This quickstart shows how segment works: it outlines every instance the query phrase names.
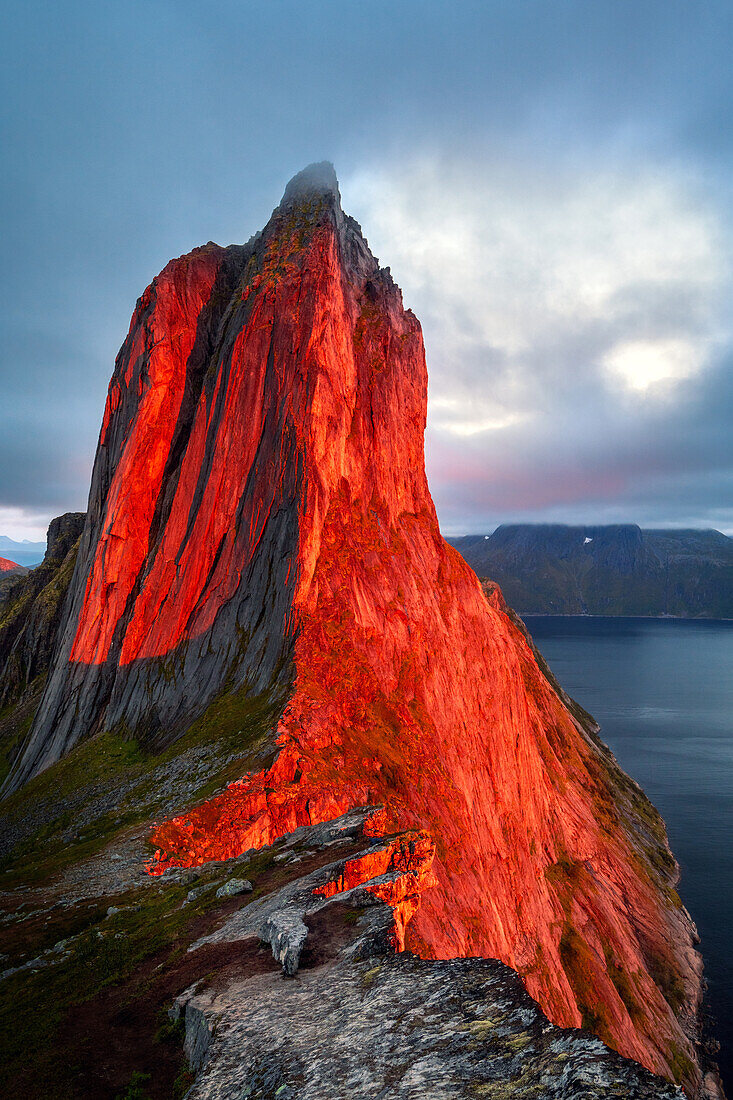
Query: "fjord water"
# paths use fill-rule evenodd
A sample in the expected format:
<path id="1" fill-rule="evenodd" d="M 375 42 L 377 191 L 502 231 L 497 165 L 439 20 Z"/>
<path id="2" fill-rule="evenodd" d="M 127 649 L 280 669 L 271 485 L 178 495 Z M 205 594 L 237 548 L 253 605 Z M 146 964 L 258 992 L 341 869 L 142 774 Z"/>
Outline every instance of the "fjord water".
<path id="1" fill-rule="evenodd" d="M 527 626 L 563 687 L 601 723 L 601 735 L 626 771 L 640 783 L 666 820 L 670 842 L 681 868 L 680 895 L 699 927 L 715 1035 L 722 1046 L 718 1058 L 724 1083 L 733 1084 L 733 621 L 667 620 L 629 618 L 525 616 Z"/>

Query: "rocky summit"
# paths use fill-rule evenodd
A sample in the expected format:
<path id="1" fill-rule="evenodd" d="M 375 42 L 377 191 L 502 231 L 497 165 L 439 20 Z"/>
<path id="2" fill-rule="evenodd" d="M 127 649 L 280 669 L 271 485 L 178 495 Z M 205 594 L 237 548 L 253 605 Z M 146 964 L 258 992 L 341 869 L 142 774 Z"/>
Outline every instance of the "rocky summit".
<path id="1" fill-rule="evenodd" d="M 333 168 L 317 164 L 294 178 L 264 230 L 244 246 L 207 245 L 171 262 L 140 297 L 110 384 L 83 531 L 56 566 L 54 595 L 33 589 L 13 607 L 13 657 L 0 733 L 9 769 L 4 789 L 3 833 L 14 996 L 36 1013 L 45 996 L 33 977 L 43 967 L 57 993 L 55 1038 L 83 1067 L 64 1095 L 115 1096 L 99 1082 L 139 1071 L 158 1095 L 170 1095 L 149 1044 L 124 1008 L 135 1003 L 138 1020 L 171 1007 L 162 1029 L 183 1029 L 191 1096 L 672 1096 L 681 1084 L 690 1096 L 716 1095 L 700 1030 L 702 979 L 694 927 L 675 890 L 677 871 L 659 815 L 599 739 L 597 724 L 562 692 L 496 586 L 485 590 L 459 554 L 442 539 L 423 469 L 427 379 L 421 328 L 354 221 L 343 213 Z M 94 1060 L 93 1088 L 80 1051 L 80 1023 L 91 1003 L 112 1045 Z M 56 943 L 34 933 L 22 914 L 27 904 L 37 914 L 55 913 Z M 325 872 L 329 843 L 352 843 L 354 855 Z M 360 826 L 348 836 L 315 839 L 353 813 Z M 39 664 L 29 663 L 38 620 L 50 625 Z M 50 1078 L 40 1052 L 36 1081 Z"/>

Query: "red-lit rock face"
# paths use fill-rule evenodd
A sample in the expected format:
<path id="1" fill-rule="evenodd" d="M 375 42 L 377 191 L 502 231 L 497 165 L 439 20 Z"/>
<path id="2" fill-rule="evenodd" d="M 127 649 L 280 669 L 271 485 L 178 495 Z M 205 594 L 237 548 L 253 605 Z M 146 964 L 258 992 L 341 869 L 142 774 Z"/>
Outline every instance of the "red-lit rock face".
<path id="1" fill-rule="evenodd" d="M 4 558 L 0 557 L 0 574 L 17 572 L 21 573 L 26 571 L 23 567 L 14 562 Z"/>
<path id="2" fill-rule="evenodd" d="M 232 251 L 209 246 L 171 264 L 141 299 L 112 381 L 64 642 L 17 778 L 23 779 L 94 728 L 122 723 L 134 729 L 182 729 L 224 685 L 263 684 L 292 656 L 295 684 L 278 729 L 278 754 L 270 770 L 233 784 L 222 795 L 157 829 L 158 866 L 196 864 L 262 845 L 302 824 L 327 820 L 356 805 L 383 804 L 374 831 L 426 830 L 435 843 L 436 888 L 426 891 L 408 934 L 408 947 L 438 958 L 485 954 L 514 966 L 552 1021 L 573 1027 L 585 1022 L 614 1047 L 660 1073 L 687 1067 L 687 1081 L 695 1083 L 694 1051 L 685 1035 L 700 996 L 699 961 L 692 948 L 691 928 L 670 887 L 671 866 L 653 809 L 560 701 L 497 593 L 487 600 L 474 574 L 441 538 L 423 467 L 426 375 L 421 329 L 387 272 L 379 270 L 355 224 L 344 218 L 333 189 L 294 187 L 256 245 Z"/>
<path id="3" fill-rule="evenodd" d="M 398 952 L 405 950 L 406 929 L 421 904 L 423 892 L 437 885 L 432 869 L 436 847 L 425 832 L 401 834 L 386 847 L 346 861 L 343 873 L 338 879 L 316 889 L 314 893 L 330 898 L 365 883 L 366 890 L 392 907 L 394 919 L 391 937 Z"/>
<path id="4" fill-rule="evenodd" d="M 131 345 L 125 360 L 125 369 L 113 381 L 107 398 L 99 446 L 105 449 L 109 444 L 111 422 L 123 405 L 122 394 L 137 390 L 134 414 L 127 426 L 124 446 L 114 470 L 106 498 L 106 520 L 96 546 L 70 657 L 73 662 L 99 664 L 107 660 L 113 636 L 139 577 L 148 549 L 150 531 L 186 387 L 187 365 L 195 341 L 198 318 L 211 293 L 220 262 L 219 251 L 206 251 L 193 259 L 170 263 L 155 283 L 155 306 L 144 323 L 141 317 L 151 302 L 151 291 L 146 291 L 131 325 Z M 135 376 L 135 365 L 145 355 L 146 367 Z M 136 634 L 134 616 L 126 632 Z"/>

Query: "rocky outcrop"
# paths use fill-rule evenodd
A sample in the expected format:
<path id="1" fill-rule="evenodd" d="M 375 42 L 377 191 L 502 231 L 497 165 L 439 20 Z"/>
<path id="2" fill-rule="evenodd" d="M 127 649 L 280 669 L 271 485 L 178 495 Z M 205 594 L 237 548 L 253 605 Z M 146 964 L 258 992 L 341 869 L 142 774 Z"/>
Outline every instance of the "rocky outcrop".
<path id="1" fill-rule="evenodd" d="M 64 561 L 79 540 L 83 531 L 87 513 L 77 513 L 66 513 L 52 520 L 49 526 L 47 534 L 47 547 L 43 564 L 48 565 Z"/>
<path id="2" fill-rule="evenodd" d="M 425 478 L 423 452 L 427 381 L 421 331 L 387 270 L 379 268 L 356 224 L 342 213 L 333 169 L 322 166 L 296 177 L 263 233 L 244 247 L 206 246 L 171 263 L 140 298 L 109 389 L 87 517 L 45 693 L 8 789 L 14 789 L 97 731 L 131 732 L 146 747 L 172 742 L 214 700 L 235 691 L 289 688 L 268 766 L 156 829 L 157 871 L 229 857 L 368 803 L 384 806 L 368 825 L 375 836 L 410 833 L 417 845 L 435 844 L 434 885 L 414 912 L 414 871 L 400 879 L 388 867 L 372 881 L 396 914 L 394 935 L 425 958 L 494 957 L 515 968 L 550 1020 L 567 1027 L 585 1025 L 617 1050 L 697 1091 L 701 1080 L 694 1041 L 702 978 L 692 925 L 673 889 L 677 871 L 658 814 L 618 766 L 578 707 L 570 710 L 541 666 L 524 630 L 497 597 L 488 599 L 460 555 L 442 540 Z"/>
<path id="3" fill-rule="evenodd" d="M 636 525 L 578 526 L 518 524 L 501 526 L 490 536 L 466 536 L 450 540 L 480 577 L 490 579 L 500 584 L 509 603 L 523 613 L 579 615 L 583 614 L 733 618 L 733 539 L 713 530 L 642 530 Z"/>
<path id="4" fill-rule="evenodd" d="M 614 1053 L 589 1034 L 553 1027 L 527 995 L 515 973 L 495 960 L 474 959 L 428 962 L 409 956 L 365 954 L 357 961 L 343 960 L 321 971 L 309 972 L 285 989 L 271 977 L 260 976 L 228 987 L 184 995 L 182 1005 L 192 1058 L 202 1068 L 188 1096 L 192 1100 L 219 1100 L 223 1097 L 281 1098 L 289 1100 L 350 1100 L 385 1095 L 397 1098 L 443 1100 L 483 1096 L 497 1100 L 612 1100 L 683 1100 L 683 1092 Z"/>
<path id="5" fill-rule="evenodd" d="M 515 972 L 493 960 L 470 959 L 435 962 L 400 953 L 394 938 L 395 910 L 379 898 L 382 875 L 370 880 L 369 873 L 401 852 L 417 880 L 430 873 L 424 850 L 409 837 L 396 837 L 382 850 L 378 843 L 357 857 L 295 881 L 258 904 L 269 913 L 258 935 L 270 944 L 287 977 L 295 974 L 303 948 L 312 943 L 310 958 L 294 982 L 285 983 L 270 971 L 194 984 L 177 997 L 171 1015 L 185 1022 L 187 1056 L 197 1075 L 189 1095 L 194 1100 L 241 1096 L 339 1100 L 388 1094 L 395 1097 L 543 1097 L 567 1100 L 617 1097 L 626 1100 L 671 1100 L 683 1093 L 616 1054 L 588 1034 L 553 1027 L 524 990 Z M 245 949 L 258 915 L 247 916 L 251 905 L 231 918 L 214 935 L 191 945 L 190 955 L 224 940 Z M 415 896 L 415 909 L 424 901 L 428 883 Z M 308 845 L 316 839 L 304 828 L 300 839 Z"/>
<path id="6" fill-rule="evenodd" d="M 15 562 L 0 556 L 0 614 L 2 614 L 2 605 L 7 599 L 15 584 L 19 578 L 25 576 L 28 572 L 27 568 Z"/>
<path id="7" fill-rule="evenodd" d="M 0 557 L 0 577 L 4 577 L 7 575 L 24 575 L 28 572 L 27 568 L 16 563 L 6 558 Z"/>
<path id="8" fill-rule="evenodd" d="M 46 552 L 43 563 L 31 571 L 23 569 L 22 576 L 7 593 L 4 605 L 0 605 L 0 708 L 18 700 L 49 668 L 61 620 L 63 604 L 73 571 L 77 546 L 85 518 L 84 513 L 69 513 L 53 520 L 49 526 Z"/>

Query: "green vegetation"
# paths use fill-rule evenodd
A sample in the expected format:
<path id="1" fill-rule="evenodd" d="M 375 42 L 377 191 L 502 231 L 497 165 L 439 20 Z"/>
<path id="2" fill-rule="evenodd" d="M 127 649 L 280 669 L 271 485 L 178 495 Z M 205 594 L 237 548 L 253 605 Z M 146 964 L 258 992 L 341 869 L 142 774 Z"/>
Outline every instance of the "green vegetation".
<path id="1" fill-rule="evenodd" d="M 117 1095 L 116 1100 L 149 1100 L 149 1095 L 144 1087 L 150 1082 L 150 1075 L 136 1071 L 132 1075 L 130 1083 L 124 1092 Z"/>
<path id="2" fill-rule="evenodd" d="M 195 1079 L 194 1073 L 189 1069 L 187 1065 L 184 1065 L 173 1083 L 173 1095 L 172 1100 L 182 1100 L 193 1084 Z"/>
<path id="3" fill-rule="evenodd" d="M 185 1025 L 182 1017 L 172 1020 L 166 1011 L 161 1011 L 159 1015 L 161 1022 L 154 1038 L 155 1043 L 177 1043 L 182 1046 L 185 1036 Z"/>
<path id="4" fill-rule="evenodd" d="M 677 1044 L 672 1043 L 670 1055 L 670 1062 L 673 1076 L 675 1083 L 681 1084 L 695 1080 L 695 1068 L 691 1060 Z"/>
<path id="5" fill-rule="evenodd" d="M 653 980 L 660 990 L 674 1013 L 678 1014 L 685 1001 L 685 986 L 672 960 L 660 945 L 659 949 L 646 947 L 644 954 L 649 972 Z"/>
<path id="6" fill-rule="evenodd" d="M 201 716 L 190 727 L 186 733 L 155 758 L 156 765 L 164 764 L 193 747 L 208 744 L 216 744 L 225 752 L 241 751 L 248 754 L 262 749 L 273 724 L 283 709 L 287 691 L 274 687 L 259 694 L 253 694 L 249 688 L 245 687 L 235 691 L 227 688 L 214 699 Z"/>
<path id="7" fill-rule="evenodd" d="M 5 780 L 15 755 L 28 733 L 47 677 L 42 673 L 28 688 L 22 702 L 8 704 L 0 710 L 0 784 Z"/>
<path id="8" fill-rule="evenodd" d="M 215 887 L 232 871 L 216 864 L 200 869 L 194 897 L 188 902 L 190 883 L 153 879 L 113 899 L 118 911 L 107 916 L 110 898 L 97 898 L 72 908 L 46 908 L 36 921 L 18 919 L 3 927 L 1 949 L 17 956 L 11 941 L 16 939 L 24 957 L 35 958 L 51 944 L 60 944 L 55 961 L 17 972 L 5 980 L 0 1008 L 0 1096 L 41 1096 L 46 1100 L 80 1100 L 88 1095 L 88 1080 L 106 1080 L 111 1094 L 126 1097 L 141 1095 L 182 1099 L 193 1080 L 183 1055 L 184 1022 L 172 1022 L 166 1014 L 176 995 L 195 981 L 211 981 L 230 960 L 226 945 L 210 945 L 190 954 L 188 945 L 217 926 L 221 907 L 245 904 L 252 899 L 217 899 Z M 279 849 L 271 846 L 253 855 L 245 870 L 260 896 L 303 874 L 303 862 L 290 867 L 274 858 Z M 307 865 L 323 865 L 334 858 L 326 848 Z M 116 1036 L 112 1050 L 99 1043 L 99 1035 Z M 358 911 L 344 913 L 346 926 L 358 917 Z M 241 949 L 234 950 L 238 967 L 243 964 Z"/>
<path id="9" fill-rule="evenodd" d="M 17 882 L 44 882 L 70 864 L 95 854 L 116 834 L 159 813 L 163 786 L 170 783 L 171 767 L 189 751 L 207 745 L 213 750 L 199 788 L 189 796 L 191 802 L 203 800 L 254 765 L 260 768 L 268 764 L 274 753 L 271 731 L 284 704 L 283 692 L 273 690 L 254 695 L 245 690 L 221 693 L 181 738 L 157 753 L 150 753 L 125 731 L 101 733 L 75 747 L 68 755 L 40 774 L 3 803 L 0 822 L 21 823 L 27 818 L 37 824 L 0 863 L 4 887 L 11 887 Z M 119 791 L 113 811 L 94 809 L 100 791 Z M 69 835 L 73 821 L 84 821 L 83 827 Z M 182 778 L 189 779 L 188 773 L 181 769 Z"/>
<path id="10" fill-rule="evenodd" d="M 174 950 L 188 920 L 211 904 L 205 897 L 183 910 L 179 908 L 186 892 L 185 886 L 173 886 L 165 889 L 146 888 L 132 898 L 138 905 L 124 910 L 108 920 L 100 919 L 99 909 L 89 912 L 89 925 L 71 942 L 68 956 L 59 963 L 33 971 L 22 971 L 4 980 L 4 996 L 0 1005 L 0 1092 L 4 1095 L 39 1095 L 49 1099 L 77 1096 L 72 1069 L 64 1063 L 63 1052 L 67 1044 L 76 1047 L 78 1037 L 69 1034 L 68 1012 L 71 1007 L 99 1000 L 105 989 L 122 984 L 147 958 Z M 150 1011 L 144 1000 L 149 991 L 147 981 L 134 982 L 128 992 L 129 1005 L 139 1012 Z M 102 998 L 99 1011 L 103 1014 L 106 1007 Z M 53 916 L 48 921 L 54 929 Z"/>
<path id="11" fill-rule="evenodd" d="M 608 947 L 604 947 L 604 952 L 608 973 L 627 1011 L 632 1022 L 636 1025 L 642 1022 L 644 1018 L 644 1011 L 637 998 L 637 991 L 631 975 L 616 963 Z"/>
<path id="12" fill-rule="evenodd" d="M 594 976 L 598 968 L 598 961 L 588 944 L 578 934 L 569 922 L 565 922 L 559 945 L 560 958 L 564 969 L 573 990 L 582 1020 L 582 1026 L 594 1032 L 598 1037 L 607 1042 L 612 1042 L 613 1038 L 610 1028 L 610 1021 L 606 1018 L 603 1007 L 594 994 Z"/>

